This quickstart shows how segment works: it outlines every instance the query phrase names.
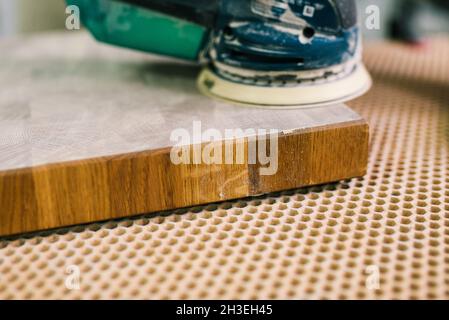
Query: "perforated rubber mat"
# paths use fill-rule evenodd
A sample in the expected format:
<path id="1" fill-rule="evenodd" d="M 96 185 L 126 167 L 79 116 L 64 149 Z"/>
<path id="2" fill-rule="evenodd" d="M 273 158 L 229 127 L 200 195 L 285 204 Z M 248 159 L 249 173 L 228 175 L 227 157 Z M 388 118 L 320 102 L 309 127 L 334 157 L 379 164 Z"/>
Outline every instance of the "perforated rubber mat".
<path id="1" fill-rule="evenodd" d="M 236 298 L 251 299 L 305 299 L 309 298 L 346 299 L 408 299 L 449 299 L 449 39 L 435 39 L 427 49 L 413 49 L 397 44 L 371 44 L 366 50 L 366 62 L 375 80 L 374 88 L 365 96 L 349 104 L 369 120 L 372 132 L 369 171 L 366 177 L 329 185 L 175 212 L 29 235 L 23 238 L 0 240 L 0 298 L 65 299 L 79 298 L 220 299 Z"/>

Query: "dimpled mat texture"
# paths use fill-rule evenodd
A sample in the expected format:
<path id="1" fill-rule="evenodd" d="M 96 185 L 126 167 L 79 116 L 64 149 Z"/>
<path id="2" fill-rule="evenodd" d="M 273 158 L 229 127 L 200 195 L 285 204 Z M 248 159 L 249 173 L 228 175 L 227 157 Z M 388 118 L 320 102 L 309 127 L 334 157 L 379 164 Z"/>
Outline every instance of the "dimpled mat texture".
<path id="1" fill-rule="evenodd" d="M 449 39 L 436 38 L 427 49 L 415 49 L 392 43 L 369 44 L 365 51 L 367 65 L 375 80 L 374 88 L 365 96 L 349 104 L 370 122 L 372 134 L 368 174 L 363 178 L 328 185 L 174 212 L 53 231 L 0 241 L 0 298 L 67 299 L 147 298 L 152 299 L 226 299 L 231 298 L 254 299 L 392 299 L 448 299 L 449 293 Z"/>

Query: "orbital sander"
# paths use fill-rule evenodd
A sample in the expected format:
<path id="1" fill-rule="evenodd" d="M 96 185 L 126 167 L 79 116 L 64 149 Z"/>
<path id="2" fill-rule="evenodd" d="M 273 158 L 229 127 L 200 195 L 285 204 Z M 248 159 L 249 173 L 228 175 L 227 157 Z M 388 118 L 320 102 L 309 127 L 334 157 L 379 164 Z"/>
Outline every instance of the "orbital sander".
<path id="1" fill-rule="evenodd" d="M 198 79 L 198 88 L 206 95 L 240 104 L 256 106 L 291 108 L 318 106 L 347 101 L 365 93 L 371 85 L 371 79 L 361 60 L 361 33 L 358 25 L 356 0 L 66 0 L 70 4 L 77 5 L 80 9 L 82 22 L 99 41 L 143 51 L 195 61 L 205 66 Z"/>

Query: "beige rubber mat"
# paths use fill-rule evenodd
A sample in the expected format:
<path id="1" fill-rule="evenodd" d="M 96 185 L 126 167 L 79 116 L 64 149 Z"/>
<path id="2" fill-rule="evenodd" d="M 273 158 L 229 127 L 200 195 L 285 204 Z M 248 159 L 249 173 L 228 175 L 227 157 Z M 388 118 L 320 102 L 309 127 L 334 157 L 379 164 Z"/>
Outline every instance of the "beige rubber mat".
<path id="1" fill-rule="evenodd" d="M 350 104 L 370 122 L 372 132 L 369 171 L 366 177 L 336 184 L 164 214 L 74 228 L 0 241 L 0 298 L 88 299 L 92 298 L 209 299 L 308 299 L 312 298 L 345 299 L 392 298 L 449 299 L 449 39 L 440 38 L 433 41 L 427 50 L 413 49 L 397 44 L 371 44 L 366 49 L 366 62 L 375 80 L 375 85 L 369 94 Z"/>

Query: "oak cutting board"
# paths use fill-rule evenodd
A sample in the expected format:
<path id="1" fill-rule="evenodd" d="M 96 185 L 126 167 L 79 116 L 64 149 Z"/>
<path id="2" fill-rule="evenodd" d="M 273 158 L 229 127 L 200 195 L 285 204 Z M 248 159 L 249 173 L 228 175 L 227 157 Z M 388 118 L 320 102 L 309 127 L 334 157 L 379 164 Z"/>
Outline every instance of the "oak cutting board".
<path id="1" fill-rule="evenodd" d="M 212 100 L 199 94 L 194 81 L 200 69 L 193 65 L 98 44 L 84 33 L 69 32 L 3 40 L 0 45 L 0 235 L 8 235 L 204 204 L 334 181 L 364 175 L 367 164 L 369 132 L 366 122 L 355 112 L 343 105 L 311 109 L 289 110 L 246 108 Z M 224 136 L 226 129 L 278 129 L 278 164 L 276 175 L 260 175 L 261 163 L 221 164 L 174 164 L 170 157 L 174 143 L 172 134 L 181 128 L 192 135 L 191 144 L 201 143 L 204 148 L 211 140 L 203 137 L 198 141 L 193 139 L 195 123 L 201 123 L 202 132 L 213 129 Z M 250 140 L 231 140 L 235 148 L 240 145 L 247 153 Z M 266 138 L 257 136 L 259 142 Z"/>

